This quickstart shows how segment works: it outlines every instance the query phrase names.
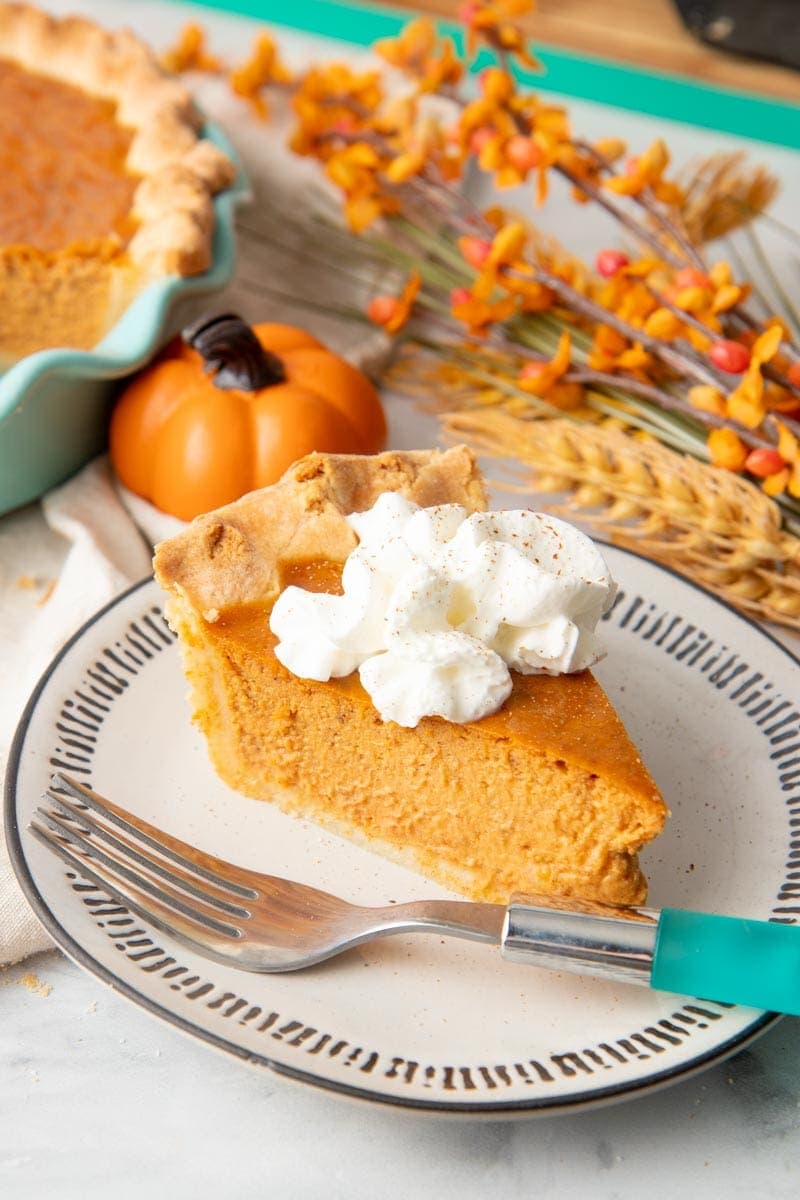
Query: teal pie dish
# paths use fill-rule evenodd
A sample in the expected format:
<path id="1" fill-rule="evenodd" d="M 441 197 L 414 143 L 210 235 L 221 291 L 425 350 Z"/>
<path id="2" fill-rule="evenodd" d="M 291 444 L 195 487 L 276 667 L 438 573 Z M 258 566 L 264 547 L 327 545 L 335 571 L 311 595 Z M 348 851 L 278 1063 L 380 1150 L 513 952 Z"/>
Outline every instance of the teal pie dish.
<path id="1" fill-rule="evenodd" d="M 250 197 L 249 185 L 238 156 L 222 130 L 213 123 L 205 123 L 201 134 L 223 150 L 236 165 L 237 175 L 232 185 L 214 198 L 215 221 L 210 269 L 199 275 L 186 277 L 168 276 L 149 285 L 132 302 L 98 345 L 88 351 L 60 348 L 38 351 L 17 361 L 0 376 L 0 513 L 5 513 L 34 500 L 71 475 L 106 447 L 109 410 L 124 380 L 145 365 L 195 310 L 198 300 L 225 287 L 234 273 L 236 251 L 234 219 L 236 207 Z"/>

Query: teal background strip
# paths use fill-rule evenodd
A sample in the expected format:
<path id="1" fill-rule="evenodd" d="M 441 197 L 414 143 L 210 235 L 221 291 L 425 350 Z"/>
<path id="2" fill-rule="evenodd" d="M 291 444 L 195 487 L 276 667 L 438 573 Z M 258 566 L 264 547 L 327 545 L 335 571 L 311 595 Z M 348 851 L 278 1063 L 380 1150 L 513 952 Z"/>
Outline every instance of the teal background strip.
<path id="1" fill-rule="evenodd" d="M 551 48 L 537 48 L 534 34 L 532 45 L 545 70 L 544 75 L 521 69 L 517 77 L 527 86 L 654 116 L 800 150 L 800 103 L 785 102 L 731 89 L 712 87 L 653 70 L 645 70 Z M 380 38 L 395 36 L 414 14 L 383 7 L 317 0 L 196 0 L 200 5 L 239 14 L 300 31 L 313 33 L 365 48 Z M 441 20 L 438 26 L 463 47 L 461 28 Z M 490 59 L 483 55 L 474 66 L 479 71 Z"/>

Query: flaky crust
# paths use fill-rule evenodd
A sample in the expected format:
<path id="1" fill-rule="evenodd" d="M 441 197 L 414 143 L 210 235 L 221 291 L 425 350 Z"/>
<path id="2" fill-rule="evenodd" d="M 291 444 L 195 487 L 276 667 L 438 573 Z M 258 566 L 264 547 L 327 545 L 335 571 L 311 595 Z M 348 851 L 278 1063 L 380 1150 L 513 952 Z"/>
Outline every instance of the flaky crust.
<path id="1" fill-rule="evenodd" d="M 107 31 L 80 17 L 57 18 L 24 3 L 0 3 L 0 55 L 31 71 L 48 76 L 115 103 L 118 123 L 134 131 L 127 159 L 128 170 L 143 178 L 134 196 L 133 213 L 140 224 L 126 251 L 146 279 L 171 274 L 189 275 L 205 271 L 211 262 L 212 196 L 232 183 L 236 167 L 219 149 L 199 136 L 201 118 L 187 89 L 163 71 L 150 49 L 129 31 Z"/>
<path id="2" fill-rule="evenodd" d="M 394 491 L 423 506 L 460 502 L 471 512 L 486 509 L 486 496 L 473 453 L 463 445 L 443 451 L 388 452 L 374 456 L 311 454 L 292 465 L 278 483 L 245 496 L 231 504 L 195 519 L 186 530 L 157 546 L 154 561 L 155 578 L 173 599 L 213 622 L 223 609 L 242 604 L 273 602 L 281 588 L 281 572 L 292 564 L 320 560 L 342 564 L 358 540 L 343 516 L 370 508 L 382 492 Z"/>

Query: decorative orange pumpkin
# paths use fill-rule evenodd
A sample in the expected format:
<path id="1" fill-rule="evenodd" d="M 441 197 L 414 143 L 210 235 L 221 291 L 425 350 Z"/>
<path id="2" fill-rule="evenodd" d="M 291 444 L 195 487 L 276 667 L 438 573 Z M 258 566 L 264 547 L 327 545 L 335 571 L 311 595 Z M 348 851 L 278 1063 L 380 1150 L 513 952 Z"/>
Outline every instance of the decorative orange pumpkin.
<path id="1" fill-rule="evenodd" d="M 385 415 L 374 387 L 362 373 L 300 328 L 267 322 L 251 329 L 238 316 L 226 315 L 200 321 L 188 329 L 126 387 L 112 412 L 109 455 L 122 484 L 166 512 L 186 520 L 236 499 L 243 493 L 275 482 L 292 462 L 314 450 L 341 453 L 375 453 L 384 447 L 386 435 Z"/>

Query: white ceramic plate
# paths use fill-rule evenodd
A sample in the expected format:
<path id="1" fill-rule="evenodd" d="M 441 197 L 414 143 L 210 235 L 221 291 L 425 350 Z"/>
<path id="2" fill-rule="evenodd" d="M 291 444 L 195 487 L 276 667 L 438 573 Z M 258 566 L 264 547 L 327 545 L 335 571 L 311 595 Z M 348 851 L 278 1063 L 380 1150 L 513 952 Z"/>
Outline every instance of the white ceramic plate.
<path id="1" fill-rule="evenodd" d="M 643 1092 L 719 1061 L 765 1029 L 776 1018 L 764 1012 L 506 964 L 493 947 L 426 936 L 379 941 L 299 974 L 260 976 L 218 966 L 175 945 L 67 871 L 27 830 L 53 768 L 63 768 L 157 825 L 222 858 L 308 882 L 365 904 L 445 894 L 421 877 L 266 805 L 239 797 L 219 782 L 208 764 L 203 741 L 190 723 L 176 646 L 161 614 L 159 590 L 151 582 L 140 585 L 98 614 L 68 645 L 44 676 L 21 722 L 8 773 L 6 819 L 11 852 L 20 881 L 45 927 L 72 958 L 130 999 L 188 1033 L 248 1061 L 324 1087 L 390 1104 L 463 1113 L 561 1111 Z M 610 654 L 597 670 L 673 810 L 667 832 L 642 856 L 654 903 L 793 922 L 800 908 L 794 837 L 800 810 L 800 714 L 792 696 L 798 679 L 796 660 L 759 628 L 670 572 L 617 549 L 607 555 L 622 589 L 604 628 Z"/>

